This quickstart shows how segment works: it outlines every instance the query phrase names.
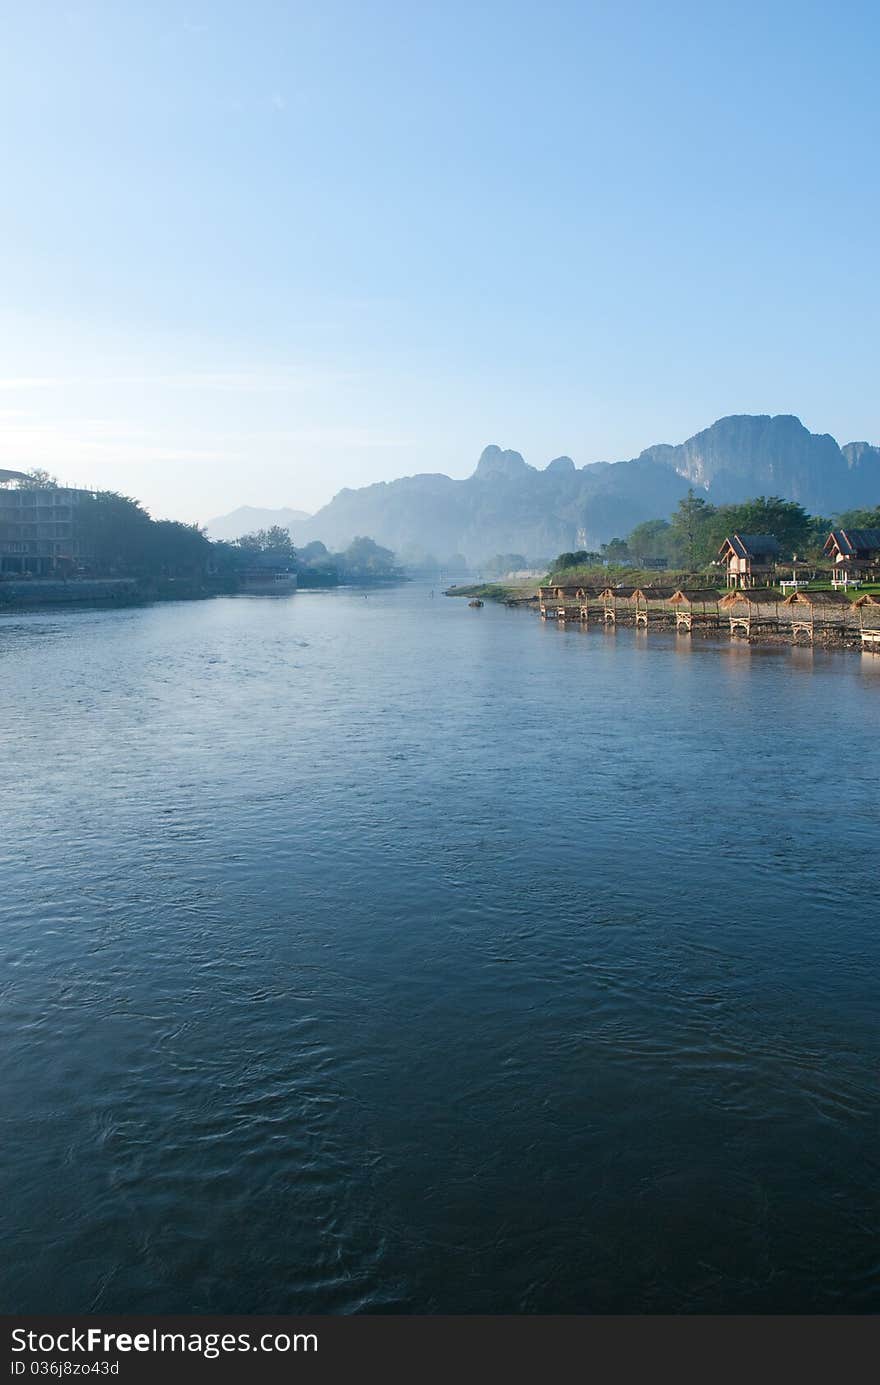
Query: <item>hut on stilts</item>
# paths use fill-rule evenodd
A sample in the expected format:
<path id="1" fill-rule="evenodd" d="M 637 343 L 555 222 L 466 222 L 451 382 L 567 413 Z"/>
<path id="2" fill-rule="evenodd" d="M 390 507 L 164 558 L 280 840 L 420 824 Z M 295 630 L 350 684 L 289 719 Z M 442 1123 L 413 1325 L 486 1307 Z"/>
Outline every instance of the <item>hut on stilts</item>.
<path id="1" fill-rule="evenodd" d="M 603 610 L 598 590 L 594 587 L 580 587 L 578 593 L 580 619 L 582 623 L 586 624 L 592 619 L 600 618 Z"/>
<path id="2" fill-rule="evenodd" d="M 544 619 L 548 618 L 551 613 L 551 606 L 555 599 L 555 588 L 548 585 L 542 585 L 538 587 L 538 607 L 540 615 Z"/>
<path id="3" fill-rule="evenodd" d="M 817 639 L 827 641 L 845 639 L 847 632 L 856 625 L 851 603 L 845 593 L 837 590 L 805 590 L 794 591 L 782 603 L 783 612 L 790 619 L 792 638 L 795 643 L 802 641 L 813 644 Z"/>
<path id="4" fill-rule="evenodd" d="M 621 587 L 608 586 L 597 595 L 601 604 L 602 616 L 607 625 L 615 625 L 619 620 L 629 622 L 634 614 L 633 598 L 635 589 L 631 587 Z"/>
<path id="5" fill-rule="evenodd" d="M 729 619 L 730 633 L 750 639 L 756 634 L 776 633 L 780 627 L 780 596 L 776 590 L 765 588 L 737 588 L 722 598 L 719 604 L 722 612 Z"/>
<path id="6" fill-rule="evenodd" d="M 545 618 L 552 618 L 564 621 L 579 619 L 580 612 L 578 594 L 581 589 L 577 584 L 556 584 L 547 586 L 541 586 L 538 590 L 540 615 Z"/>
<path id="7" fill-rule="evenodd" d="M 863 594 L 853 604 L 853 613 L 858 617 L 862 648 L 867 651 L 880 654 L 880 592 Z"/>
<path id="8" fill-rule="evenodd" d="M 576 621 L 580 619 L 580 598 L 581 586 L 577 584 L 562 584 L 555 587 L 556 604 L 556 615 L 557 619 L 564 622 L 569 621 Z"/>
<path id="9" fill-rule="evenodd" d="M 647 586 L 643 588 L 636 588 L 632 595 L 632 603 L 636 628 L 647 628 L 649 624 L 667 624 L 673 620 L 673 612 L 669 602 L 675 593 L 675 587 L 655 587 Z"/>
<path id="10" fill-rule="evenodd" d="M 673 613 L 676 630 L 681 633 L 692 634 L 695 629 L 718 629 L 721 623 L 720 598 L 719 593 L 713 589 L 677 590 L 669 599 L 669 606 Z"/>

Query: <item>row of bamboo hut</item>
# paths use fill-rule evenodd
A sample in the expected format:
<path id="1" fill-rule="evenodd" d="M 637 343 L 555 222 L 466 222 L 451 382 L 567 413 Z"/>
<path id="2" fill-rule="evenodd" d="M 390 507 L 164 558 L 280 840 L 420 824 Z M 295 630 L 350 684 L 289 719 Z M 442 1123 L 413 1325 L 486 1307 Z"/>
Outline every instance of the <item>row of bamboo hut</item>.
<path id="1" fill-rule="evenodd" d="M 784 597 L 776 589 L 743 588 L 721 593 L 714 589 L 608 586 L 602 589 L 577 586 L 540 586 L 537 600 L 542 618 L 565 622 L 626 624 L 638 627 L 665 626 L 685 634 L 728 631 L 731 636 L 749 639 L 790 637 L 794 642 L 852 644 L 880 654 L 880 593 L 867 593 L 852 602 L 843 591 L 800 589 Z"/>

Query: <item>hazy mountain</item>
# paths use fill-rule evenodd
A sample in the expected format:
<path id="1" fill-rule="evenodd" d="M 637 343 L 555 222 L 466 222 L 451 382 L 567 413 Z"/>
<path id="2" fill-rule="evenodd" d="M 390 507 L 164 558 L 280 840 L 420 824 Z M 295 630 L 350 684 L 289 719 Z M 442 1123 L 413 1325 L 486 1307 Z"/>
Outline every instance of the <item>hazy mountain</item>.
<path id="1" fill-rule="evenodd" d="M 637 459 L 576 467 L 570 457 L 557 457 L 541 470 L 529 465 L 518 452 L 487 446 L 471 476 L 461 481 L 433 472 L 341 491 L 310 519 L 297 519 L 292 527 L 297 544 L 318 538 L 334 550 L 345 548 L 355 536 L 366 535 L 397 552 L 415 547 L 439 555 L 462 553 L 475 564 L 494 553 L 518 552 L 533 560 L 577 547 L 593 548 L 648 518 L 667 517 L 690 486 L 716 503 L 736 502 L 762 494 L 797 500 L 813 513 L 829 516 L 838 510 L 880 504 L 880 448 L 856 441 L 841 449 L 831 436 L 811 434 L 795 416 L 742 416 L 724 418 L 679 445 L 661 444 L 648 448 Z M 281 521 L 282 512 L 239 510 L 234 517 L 248 515 L 242 531 Z"/>
<path id="2" fill-rule="evenodd" d="M 863 480 L 870 490 L 872 485 L 876 492 L 876 480 L 880 472 L 880 448 L 863 441 L 846 444 L 842 447 L 841 451 L 849 467 L 860 484 Z"/>
<path id="3" fill-rule="evenodd" d="M 860 483 L 864 481 L 865 495 L 880 478 L 877 450 L 865 444 L 850 444 L 843 451 L 829 434 L 812 435 L 796 417 L 787 415 L 773 416 L 745 416 L 726 417 L 676 447 L 662 445 L 646 449 L 641 458 L 671 466 L 717 503 L 736 502 L 758 494 L 775 494 L 801 503 L 813 513 L 826 514 L 861 502 Z"/>
<path id="4" fill-rule="evenodd" d="M 264 509 L 248 506 L 242 506 L 228 514 L 209 521 L 206 526 L 209 537 L 213 539 L 234 540 L 245 534 L 277 525 L 291 530 L 297 541 L 299 537 L 298 530 L 302 523 L 310 518 L 309 513 L 287 508 L 275 509 Z"/>

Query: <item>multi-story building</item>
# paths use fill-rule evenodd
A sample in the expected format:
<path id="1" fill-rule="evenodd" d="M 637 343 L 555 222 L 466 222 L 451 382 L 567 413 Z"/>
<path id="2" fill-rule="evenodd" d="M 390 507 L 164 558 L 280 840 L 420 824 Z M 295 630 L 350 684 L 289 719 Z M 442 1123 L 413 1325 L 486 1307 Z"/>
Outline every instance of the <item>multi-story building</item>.
<path id="1" fill-rule="evenodd" d="M 67 487 L 30 487 L 26 474 L 0 469 L 0 575 L 56 576 L 77 570 L 85 558 L 77 524 L 77 512 L 83 498 L 91 492 Z"/>

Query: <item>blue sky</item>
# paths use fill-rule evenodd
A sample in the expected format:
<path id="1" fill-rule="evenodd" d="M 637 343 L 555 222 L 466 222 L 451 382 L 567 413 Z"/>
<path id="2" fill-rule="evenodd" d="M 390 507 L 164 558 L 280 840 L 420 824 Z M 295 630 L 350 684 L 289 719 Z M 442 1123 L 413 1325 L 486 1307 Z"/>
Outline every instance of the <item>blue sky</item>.
<path id="1" fill-rule="evenodd" d="M 428 469 L 467 476 L 487 442 L 518 448 L 536 466 L 563 452 L 578 462 L 629 457 L 655 441 L 677 442 L 727 412 L 792 412 L 841 440 L 880 440 L 877 59 L 880 11 L 871 4 L 551 3 L 159 3 L 4 3 L 0 72 L 0 201 L 0 466 L 45 466 L 65 479 L 139 495 L 155 514 L 202 521 L 242 503 L 315 509 L 339 488 Z"/>

